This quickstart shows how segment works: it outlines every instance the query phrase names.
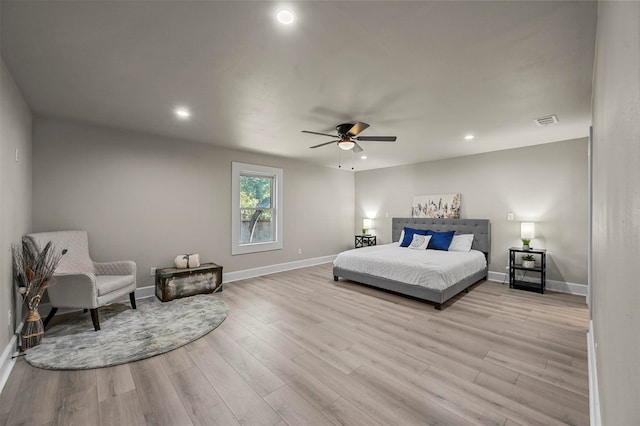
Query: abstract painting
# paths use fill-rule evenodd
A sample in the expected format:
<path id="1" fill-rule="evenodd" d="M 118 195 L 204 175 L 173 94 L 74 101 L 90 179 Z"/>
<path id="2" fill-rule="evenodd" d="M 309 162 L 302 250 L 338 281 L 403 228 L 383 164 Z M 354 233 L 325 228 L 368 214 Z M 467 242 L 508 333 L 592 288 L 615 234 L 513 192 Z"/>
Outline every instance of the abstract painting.
<path id="1" fill-rule="evenodd" d="M 461 193 L 454 193 L 452 194 L 424 195 L 417 195 L 413 197 L 412 210 L 412 217 L 417 218 L 434 218 L 457 219 L 460 217 Z"/>

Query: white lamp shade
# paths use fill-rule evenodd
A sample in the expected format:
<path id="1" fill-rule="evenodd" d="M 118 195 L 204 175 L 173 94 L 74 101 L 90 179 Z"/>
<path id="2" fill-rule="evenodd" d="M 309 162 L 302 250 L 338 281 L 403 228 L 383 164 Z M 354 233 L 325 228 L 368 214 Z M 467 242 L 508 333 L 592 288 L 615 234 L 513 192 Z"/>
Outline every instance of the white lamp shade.
<path id="1" fill-rule="evenodd" d="M 533 222 L 522 222 L 521 225 L 521 239 L 528 239 L 530 240 L 535 238 L 535 223 Z"/>
<path id="2" fill-rule="evenodd" d="M 368 229 L 373 228 L 373 220 L 368 218 L 364 218 L 366 219 L 363 219 L 363 227 L 364 229 Z"/>

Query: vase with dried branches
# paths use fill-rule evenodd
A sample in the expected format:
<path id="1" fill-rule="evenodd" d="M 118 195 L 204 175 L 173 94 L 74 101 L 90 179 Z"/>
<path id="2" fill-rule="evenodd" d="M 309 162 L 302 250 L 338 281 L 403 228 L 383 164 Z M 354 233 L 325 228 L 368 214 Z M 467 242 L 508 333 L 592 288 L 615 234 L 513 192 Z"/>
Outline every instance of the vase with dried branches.
<path id="1" fill-rule="evenodd" d="M 18 292 L 28 307 L 28 314 L 21 333 L 21 350 L 25 350 L 38 345 L 41 341 L 44 330 L 42 320 L 39 314 L 38 307 L 46 288 L 54 282 L 53 274 L 63 256 L 67 251 L 66 249 L 61 251 L 56 250 L 52 243 L 48 242 L 42 251 L 38 252 L 32 243 L 28 238 L 23 237 L 21 245 L 16 244 L 12 245 L 14 281 Z"/>

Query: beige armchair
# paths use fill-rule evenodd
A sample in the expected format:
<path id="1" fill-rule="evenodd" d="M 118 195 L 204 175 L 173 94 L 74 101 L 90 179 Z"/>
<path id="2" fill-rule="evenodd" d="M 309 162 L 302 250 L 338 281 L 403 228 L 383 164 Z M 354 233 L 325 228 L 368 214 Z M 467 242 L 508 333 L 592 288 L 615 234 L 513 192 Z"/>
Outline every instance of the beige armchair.
<path id="1" fill-rule="evenodd" d="M 121 298 L 128 293 L 132 307 L 136 309 L 135 297 L 136 281 L 136 264 L 132 261 L 124 261 L 105 263 L 97 263 L 92 261 L 89 255 L 88 244 L 88 237 L 86 231 L 59 231 L 55 232 L 34 233 L 27 236 L 33 244 L 36 250 L 41 251 L 50 240 L 58 250 L 68 249 L 54 272 L 55 283 L 47 289 L 52 309 L 44 322 L 44 327 L 51 320 L 59 308 L 78 308 L 90 311 L 93 324 L 96 331 L 100 330 L 98 308 Z"/>

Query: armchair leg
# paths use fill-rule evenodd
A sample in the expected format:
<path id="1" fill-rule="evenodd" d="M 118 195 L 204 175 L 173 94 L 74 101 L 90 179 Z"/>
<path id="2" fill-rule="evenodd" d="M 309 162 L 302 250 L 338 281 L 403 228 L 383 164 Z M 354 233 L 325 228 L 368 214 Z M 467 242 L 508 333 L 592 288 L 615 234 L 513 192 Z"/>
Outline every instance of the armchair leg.
<path id="1" fill-rule="evenodd" d="M 54 316 L 58 310 L 58 308 L 54 307 L 52 307 L 49 313 L 45 319 L 43 323 L 43 328 L 46 329 L 47 325 Z"/>
<path id="2" fill-rule="evenodd" d="M 131 302 L 132 309 L 137 309 L 136 305 L 135 296 L 135 292 L 130 292 L 132 293 L 129 293 L 130 302 Z"/>
<path id="3" fill-rule="evenodd" d="M 94 327 L 95 331 L 99 331 L 100 329 L 99 318 L 98 313 L 98 309 L 96 308 L 94 309 L 90 309 L 91 317 Z"/>

